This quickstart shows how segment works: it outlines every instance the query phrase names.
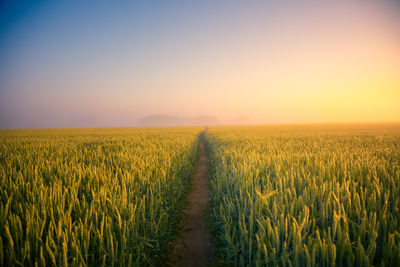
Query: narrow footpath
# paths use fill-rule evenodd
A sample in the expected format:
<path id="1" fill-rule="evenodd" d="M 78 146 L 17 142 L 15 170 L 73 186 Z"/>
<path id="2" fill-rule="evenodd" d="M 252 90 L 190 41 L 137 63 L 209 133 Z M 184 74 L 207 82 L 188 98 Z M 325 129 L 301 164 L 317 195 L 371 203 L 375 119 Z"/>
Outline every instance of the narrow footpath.
<path id="1" fill-rule="evenodd" d="M 172 253 L 170 262 L 171 266 L 186 267 L 208 266 L 213 263 L 214 253 L 212 248 L 210 235 L 207 224 L 207 213 L 206 209 L 210 196 L 208 189 L 208 158 L 205 147 L 205 132 L 201 132 L 199 139 L 199 159 L 197 163 L 190 191 L 189 192 L 187 198 L 188 203 L 184 211 L 184 215 L 182 219 L 182 228 L 180 232 L 181 239 L 177 240 Z"/>

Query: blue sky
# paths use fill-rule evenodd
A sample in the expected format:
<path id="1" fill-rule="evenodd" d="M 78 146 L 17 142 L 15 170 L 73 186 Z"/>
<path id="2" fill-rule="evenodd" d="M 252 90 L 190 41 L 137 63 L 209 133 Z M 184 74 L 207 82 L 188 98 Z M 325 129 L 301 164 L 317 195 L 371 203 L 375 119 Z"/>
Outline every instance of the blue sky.
<path id="1" fill-rule="evenodd" d="M 286 123 L 366 121 L 399 121 L 396 101 L 400 101 L 397 60 L 399 56 L 399 19 L 397 6 L 389 2 L 360 5 L 361 1 L 320 4 L 315 1 L 248 1 L 47 1 L 4 1 L 0 8 L 0 128 L 120 126 L 132 126 L 143 117 L 156 114 L 179 116 L 213 115 L 227 122 L 235 122 L 240 117 L 256 123 Z M 366 114 L 369 109 L 379 109 L 378 114 Z M 359 70 L 362 65 L 378 66 L 369 68 Z M 367 101 L 371 96 L 377 99 L 378 103 Z M 359 103 L 353 105 L 355 99 L 359 99 Z M 368 79 L 361 78 L 372 73 Z"/>

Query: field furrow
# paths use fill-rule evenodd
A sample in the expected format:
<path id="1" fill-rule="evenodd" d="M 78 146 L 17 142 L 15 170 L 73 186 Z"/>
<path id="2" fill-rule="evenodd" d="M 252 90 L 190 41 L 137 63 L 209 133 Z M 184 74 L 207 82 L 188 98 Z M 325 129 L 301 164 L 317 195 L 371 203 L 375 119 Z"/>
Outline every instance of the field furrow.
<path id="1" fill-rule="evenodd" d="M 79 266 L 99 266 L 158 265 L 162 262 L 167 246 L 174 234 L 177 216 L 182 208 L 182 198 L 192 174 L 197 158 L 199 128 L 131 129 L 117 129 L 4 130 L 0 135 L 0 265 L 5 266 L 23 265 L 58 266 L 74 265 Z"/>

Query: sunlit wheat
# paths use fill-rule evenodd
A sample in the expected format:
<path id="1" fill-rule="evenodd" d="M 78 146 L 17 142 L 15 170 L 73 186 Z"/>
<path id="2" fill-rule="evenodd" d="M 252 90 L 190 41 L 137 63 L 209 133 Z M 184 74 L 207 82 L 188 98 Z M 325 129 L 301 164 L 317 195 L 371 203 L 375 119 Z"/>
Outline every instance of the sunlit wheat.
<path id="1" fill-rule="evenodd" d="M 313 266 L 317 265 L 326 266 L 335 265 L 358 266 L 381 265 L 394 266 L 400 263 L 400 125 L 350 126 L 331 126 L 324 126 L 212 127 L 208 132 L 208 148 L 210 152 L 210 160 L 212 205 L 211 209 L 214 231 L 218 241 L 217 246 L 221 262 L 226 265 L 253 266 Z"/>
<path id="2" fill-rule="evenodd" d="M 0 132 L 0 265 L 5 266 L 19 265 L 26 266 L 64 266 L 68 265 L 83 266 L 115 266 L 159 264 L 166 245 L 173 235 L 177 214 L 197 156 L 198 134 L 202 128 L 168 129 L 111 129 L 9 130 Z"/>

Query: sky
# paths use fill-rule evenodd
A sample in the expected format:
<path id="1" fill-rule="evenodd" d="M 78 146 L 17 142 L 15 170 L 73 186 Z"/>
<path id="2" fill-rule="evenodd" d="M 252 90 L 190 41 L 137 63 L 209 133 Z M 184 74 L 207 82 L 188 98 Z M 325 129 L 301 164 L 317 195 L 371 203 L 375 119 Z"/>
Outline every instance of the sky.
<path id="1" fill-rule="evenodd" d="M 349 0 L 329 1 L 223 1 L 7 1 L 0 1 L 0 128 L 98 127 L 117 126 L 134 126 L 144 117 L 162 115 L 188 118 L 202 116 L 216 117 L 219 122 L 230 124 L 253 123 L 267 123 L 400 122 L 400 3 L 396 1 Z"/>

